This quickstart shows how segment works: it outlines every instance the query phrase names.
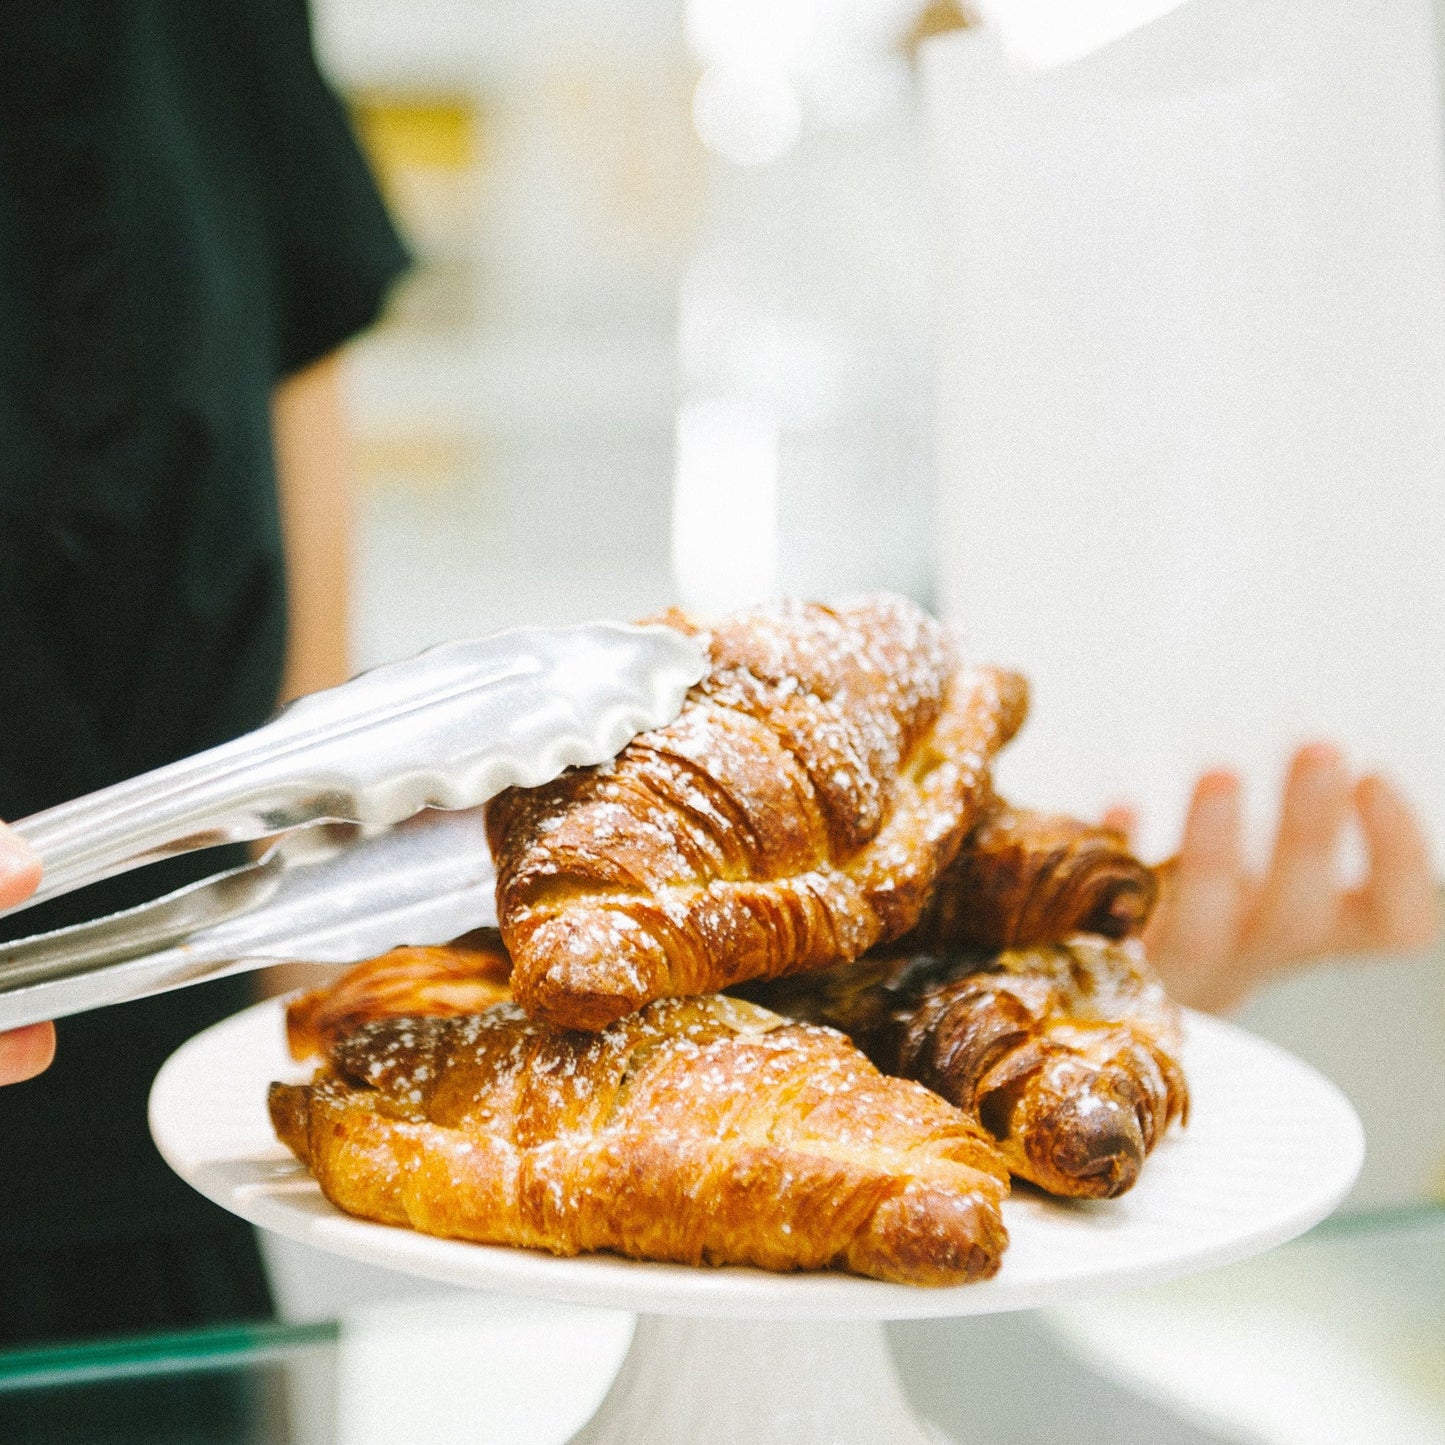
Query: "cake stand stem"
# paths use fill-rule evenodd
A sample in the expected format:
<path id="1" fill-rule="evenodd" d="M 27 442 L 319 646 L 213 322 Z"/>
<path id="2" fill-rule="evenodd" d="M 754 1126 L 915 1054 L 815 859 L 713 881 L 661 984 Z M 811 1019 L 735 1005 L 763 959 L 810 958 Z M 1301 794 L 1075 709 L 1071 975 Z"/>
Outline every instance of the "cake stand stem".
<path id="1" fill-rule="evenodd" d="M 641 1315 L 627 1356 L 599 1410 L 569 1445 L 785 1445 L 940 1445 L 942 1438 L 920 1421 L 902 1392 L 881 1326 L 872 1320 L 758 1321 Z"/>

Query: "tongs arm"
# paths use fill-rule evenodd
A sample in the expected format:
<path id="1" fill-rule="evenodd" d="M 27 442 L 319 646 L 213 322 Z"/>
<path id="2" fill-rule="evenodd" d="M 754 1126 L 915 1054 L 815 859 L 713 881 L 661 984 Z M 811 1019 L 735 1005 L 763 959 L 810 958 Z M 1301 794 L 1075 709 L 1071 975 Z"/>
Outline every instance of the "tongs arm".
<path id="1" fill-rule="evenodd" d="M 336 836 L 346 830 L 318 829 L 284 838 L 260 862 L 216 876 L 124 913 L 0 946 L 0 1030 L 134 999 L 275 962 L 356 962 L 402 944 L 440 944 L 495 921 L 494 874 L 480 810 L 457 812 L 428 812 L 366 840 Z"/>
<path id="2" fill-rule="evenodd" d="M 478 805 L 508 785 L 536 786 L 571 765 L 604 762 L 638 732 L 670 721 L 707 665 L 696 643 L 670 628 L 597 623 L 571 628 L 513 630 L 475 641 L 448 643 L 295 702 L 265 726 L 222 746 L 29 817 L 13 825 L 43 861 L 42 886 L 22 908 L 166 856 L 225 843 L 251 840 L 322 822 L 351 822 L 374 834 L 426 808 L 463 809 Z"/>

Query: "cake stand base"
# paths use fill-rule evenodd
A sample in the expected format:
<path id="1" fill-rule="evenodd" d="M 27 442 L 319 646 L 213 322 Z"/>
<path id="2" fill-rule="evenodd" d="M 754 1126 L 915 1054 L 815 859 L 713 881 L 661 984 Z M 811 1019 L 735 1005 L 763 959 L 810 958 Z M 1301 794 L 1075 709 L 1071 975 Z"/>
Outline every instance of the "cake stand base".
<path id="1" fill-rule="evenodd" d="M 943 1445 L 944 1438 L 919 1420 L 902 1391 L 881 1325 L 869 1320 L 763 1321 L 640 1315 L 629 1352 L 599 1410 L 569 1445 L 816 1445 Z"/>

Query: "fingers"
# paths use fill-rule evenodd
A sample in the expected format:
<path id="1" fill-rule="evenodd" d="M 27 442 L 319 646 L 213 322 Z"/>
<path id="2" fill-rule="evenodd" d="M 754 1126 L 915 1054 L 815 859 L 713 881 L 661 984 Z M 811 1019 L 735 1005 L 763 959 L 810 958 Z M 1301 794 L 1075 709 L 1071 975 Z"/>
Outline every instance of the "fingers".
<path id="1" fill-rule="evenodd" d="M 1145 947 L 1179 1001 L 1208 1009 L 1228 1008 L 1274 974 L 1307 961 L 1344 952 L 1396 952 L 1426 948 L 1439 935 L 1439 908 L 1428 843 L 1418 819 L 1397 789 L 1376 775 L 1353 783 L 1340 750 L 1318 741 L 1298 749 L 1287 772 L 1278 829 L 1267 874 L 1256 882 L 1244 862 L 1242 800 L 1238 779 L 1226 771 L 1206 774 L 1196 785 L 1178 855 L 1158 870 L 1163 892 L 1159 907 L 1144 934 Z M 1346 893 L 1339 879 L 1339 848 L 1352 816 L 1358 816 L 1369 858 L 1367 877 L 1359 889 Z"/>
<path id="2" fill-rule="evenodd" d="M 1238 940 L 1250 898 L 1249 879 L 1243 856 L 1243 801 L 1240 780 L 1233 772 L 1218 770 L 1203 774 L 1194 787 L 1178 852 L 1164 875 L 1164 897 L 1145 935 L 1146 947 L 1174 996 L 1182 1002 L 1201 1008 L 1224 1008 L 1236 1001 L 1248 987 L 1235 976 Z"/>
<path id="3" fill-rule="evenodd" d="M 1285 783 L 1279 824 L 1270 863 L 1248 928 L 1244 951 L 1261 974 L 1332 951 L 1337 947 L 1343 897 L 1339 876 L 1339 850 L 1352 813 L 1351 779 L 1342 754 L 1333 744 L 1318 742 L 1301 747 L 1291 760 Z"/>
<path id="4" fill-rule="evenodd" d="M 43 1023 L 0 1034 L 0 1085 L 22 1081 L 42 1072 L 52 1060 L 55 1048 L 54 1025 Z M 40 881 L 41 863 L 17 833 L 0 823 L 0 908 L 7 908 L 22 902 L 34 892 Z"/>
<path id="5" fill-rule="evenodd" d="M 1243 800 L 1240 779 L 1231 771 L 1219 769 L 1204 773 L 1196 783 L 1187 815 L 1178 856 L 1180 866 L 1199 878 L 1234 879 L 1243 871 Z"/>
<path id="6" fill-rule="evenodd" d="M 15 1083 L 34 1077 L 48 1067 L 53 1058 L 55 1050 L 55 1034 L 53 1024 L 42 1023 L 0 1034 L 0 1085 Z"/>
<path id="7" fill-rule="evenodd" d="M 1356 785 L 1353 800 L 1368 851 L 1368 871 L 1364 883 L 1344 900 L 1341 946 L 1352 950 L 1378 952 L 1424 950 L 1435 940 L 1439 929 L 1437 890 L 1431 869 L 1430 848 L 1420 822 L 1402 795 L 1385 778 L 1370 774 Z"/>
<path id="8" fill-rule="evenodd" d="M 41 867 L 39 860 L 17 833 L 0 822 L 0 908 L 8 908 L 22 902 L 34 892 L 40 881 Z"/>
<path id="9" fill-rule="evenodd" d="M 1137 809 L 1128 804 L 1118 803 L 1110 806 L 1106 809 L 1100 821 L 1102 827 L 1118 834 L 1128 843 L 1132 843 L 1137 831 L 1139 821 Z"/>

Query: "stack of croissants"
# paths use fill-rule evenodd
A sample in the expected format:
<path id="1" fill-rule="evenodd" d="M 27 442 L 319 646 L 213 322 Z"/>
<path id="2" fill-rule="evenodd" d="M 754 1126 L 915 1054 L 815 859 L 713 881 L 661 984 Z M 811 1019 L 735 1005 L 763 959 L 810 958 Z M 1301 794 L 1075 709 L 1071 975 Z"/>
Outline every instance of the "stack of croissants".
<path id="1" fill-rule="evenodd" d="M 485 819 L 497 870 L 497 931 L 477 932 L 446 948 L 400 948 L 290 1002 L 286 1020 L 293 1055 L 323 1060 L 309 1085 L 271 1085 L 273 1127 L 340 1210 L 440 1236 L 572 1254 L 607 1250 L 640 1259 L 786 1270 L 841 1269 L 891 1282 L 947 1286 L 993 1275 L 1008 1241 L 1000 1210 L 1013 1176 L 1053 1195 L 1100 1200 L 1129 1190 L 1152 1148 L 1189 1106 L 1179 1059 L 1180 1020 L 1136 941 L 1156 898 L 1156 877 L 1111 830 L 1013 808 L 992 792 L 992 761 L 1024 722 L 1028 688 L 1016 673 L 960 663 L 941 625 L 904 599 L 876 595 L 834 607 L 783 601 L 703 625 L 675 612 L 660 619 L 703 643 L 712 665 L 672 724 L 638 735 L 613 761 L 495 797 Z"/>

